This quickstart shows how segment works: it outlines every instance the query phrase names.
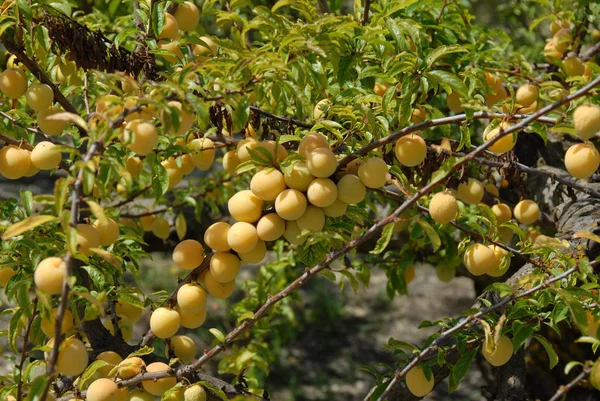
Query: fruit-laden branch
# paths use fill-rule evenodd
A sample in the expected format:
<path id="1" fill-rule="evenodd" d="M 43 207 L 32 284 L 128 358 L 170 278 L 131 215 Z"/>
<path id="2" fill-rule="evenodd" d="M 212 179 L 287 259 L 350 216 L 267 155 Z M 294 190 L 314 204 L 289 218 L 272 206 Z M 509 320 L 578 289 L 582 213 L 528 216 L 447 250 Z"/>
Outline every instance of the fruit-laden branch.
<path id="1" fill-rule="evenodd" d="M 596 199 L 600 199 L 600 192 L 592 187 L 581 184 L 575 181 L 563 177 L 553 172 L 528 166 L 517 162 L 512 162 L 511 165 L 515 167 L 519 172 L 524 173 L 541 175 L 546 176 L 566 186 L 587 194 Z M 492 167 L 501 168 L 506 166 L 506 163 L 498 161 L 489 160 L 484 158 L 475 158 L 474 161 Z M 464 156 L 465 153 L 456 152 L 453 154 L 460 157 Z M 448 154 L 445 150 L 441 150 Z M 436 149 L 437 152 L 440 149 Z"/>
<path id="2" fill-rule="evenodd" d="M 559 388 L 556 392 L 548 401 L 557 401 L 562 400 L 565 395 L 574 387 L 579 384 L 583 381 L 590 375 L 591 369 L 586 367 L 582 372 L 571 381 L 567 384 L 559 387 Z"/>
<path id="3" fill-rule="evenodd" d="M 560 107 L 565 104 L 585 95 L 600 84 L 600 77 L 598 77 L 575 92 L 552 104 L 548 105 L 514 125 L 499 133 L 489 141 L 485 142 L 463 157 L 454 165 L 454 169 L 475 158 L 501 138 L 507 135 L 522 129 L 532 122 L 551 111 Z M 396 384 L 412 367 L 416 366 L 423 356 L 430 352 L 433 344 L 437 345 L 441 339 L 458 330 L 466 325 L 471 321 L 472 317 L 464 320 L 458 325 L 453 328 L 446 331 L 401 370 L 397 370 L 394 374 L 394 376 L 378 399 L 378 401 L 383 401 L 390 393 Z M 442 179 L 444 179 L 451 173 L 449 172 L 441 178 L 430 183 L 403 204 L 406 204 L 412 200 L 411 204 L 416 202 L 420 197 L 415 197 L 422 191 L 427 189 L 423 196 L 440 183 Z M 575 266 L 556 278 L 564 275 L 569 272 L 565 277 L 577 270 Z M 368 400 L 374 390 L 371 391 L 364 400 Z M 504 305 L 512 299 L 505 298 Z M 526 291 L 523 296 L 527 295 L 531 292 Z"/>
<path id="4" fill-rule="evenodd" d="M 7 50 L 15 56 L 19 62 L 21 62 L 40 82 L 49 86 L 52 88 L 54 95 L 54 99 L 62 106 L 65 111 L 75 114 L 79 114 L 70 101 L 64 96 L 60 90 L 39 67 L 35 61 L 28 57 L 24 49 L 17 44 L 8 34 L 2 36 L 1 40 Z"/>
<path id="5" fill-rule="evenodd" d="M 210 255 L 206 256 L 201 265 L 192 270 L 184 279 L 180 281 L 175 289 L 164 303 L 168 307 L 173 307 L 177 296 L 177 293 L 180 287 L 197 279 L 203 271 L 208 270 L 210 263 L 213 254 L 208 254 Z M 142 339 L 139 345 L 140 348 L 145 346 L 151 342 L 156 337 L 152 331 L 153 330 L 148 330 Z"/>
<path id="6" fill-rule="evenodd" d="M 398 381 L 405 376 L 408 371 L 427 358 L 435 348 L 439 346 L 444 340 L 454 333 L 462 329 L 471 324 L 479 322 L 481 318 L 487 314 L 499 309 L 503 307 L 509 303 L 532 294 L 543 289 L 556 282 L 568 277 L 579 269 L 575 266 L 567 270 L 561 274 L 553 277 L 528 290 L 503 298 L 501 301 L 470 316 L 462 319 L 459 323 L 449 329 L 442 332 L 429 346 L 424 349 L 415 357 L 401 370 L 397 370 L 394 374 L 394 376 L 383 393 L 379 396 L 378 401 L 385 400 Z M 368 401 L 376 388 L 374 386 L 364 399 L 364 401 Z"/>
<path id="7" fill-rule="evenodd" d="M 343 247 L 328 254 L 322 262 L 307 270 L 285 288 L 270 298 L 260 307 L 256 311 L 251 319 L 246 320 L 231 331 L 222 343 L 205 352 L 203 356 L 191 364 L 182 366 L 175 372 L 168 371 L 152 372 L 152 378 L 161 378 L 175 375 L 179 377 L 186 377 L 203 366 L 211 359 L 222 352 L 241 334 L 252 327 L 258 320 L 265 316 L 270 309 L 280 301 L 302 286 L 310 279 L 326 268 L 334 261 L 353 249 L 363 244 L 373 237 L 376 233 L 386 225 L 397 221 L 404 212 L 421 198 L 443 182 L 453 171 L 472 160 L 499 140 L 505 136 L 522 129 L 532 122 L 541 118 L 547 113 L 573 100 L 585 95 L 600 83 L 599 77 L 570 95 L 553 104 L 547 106 L 528 116 L 518 123 L 501 132 L 496 136 L 480 145 L 468 154 L 457 161 L 451 169 L 420 189 L 403 203 L 392 213 L 372 226 L 361 236 L 350 241 Z M 146 373 L 133 377 L 128 384 L 133 385 L 149 378 Z M 385 392 L 389 393 L 399 378 L 395 379 Z M 573 268 L 562 274 L 568 275 L 577 270 Z M 498 308 L 511 300 L 506 300 Z M 386 141 L 381 146 L 392 141 Z M 532 292 L 526 292 L 522 297 Z"/>
<path id="8" fill-rule="evenodd" d="M 1 140 L 8 144 L 12 145 L 31 151 L 33 148 L 29 143 L 24 140 L 17 140 L 7 136 L 0 134 L 0 140 Z M 67 172 L 69 171 L 69 167 L 71 167 L 63 160 L 62 159 L 58 166 L 58 168 L 59 168 Z M 58 146 L 63 146 L 62 144 L 58 144 Z M 1 115 L 3 113 L 1 112 L 0 112 Z"/>
<path id="9" fill-rule="evenodd" d="M 539 121 L 548 124 L 556 124 L 557 120 L 554 118 L 544 116 L 547 112 L 540 114 L 539 111 L 534 114 L 512 114 L 479 111 L 474 113 L 469 119 L 465 114 L 458 114 L 453 116 L 430 120 L 425 121 L 405 127 L 391 134 L 376 141 L 370 143 L 364 147 L 343 158 L 338 164 L 338 171 L 359 156 L 363 156 L 367 154 L 372 150 L 379 148 L 394 142 L 401 137 L 421 130 L 433 127 L 452 124 L 458 124 L 470 119 L 481 119 L 510 118 L 524 120 L 536 115 L 534 119 L 528 120 L 528 122 Z M 520 126 L 519 130 L 525 128 L 527 124 Z"/>
<path id="10" fill-rule="evenodd" d="M 250 110 L 256 113 L 272 119 L 284 122 L 298 126 L 302 128 L 312 128 L 313 125 L 294 119 L 290 117 L 284 117 L 271 113 L 256 106 L 250 106 Z"/>

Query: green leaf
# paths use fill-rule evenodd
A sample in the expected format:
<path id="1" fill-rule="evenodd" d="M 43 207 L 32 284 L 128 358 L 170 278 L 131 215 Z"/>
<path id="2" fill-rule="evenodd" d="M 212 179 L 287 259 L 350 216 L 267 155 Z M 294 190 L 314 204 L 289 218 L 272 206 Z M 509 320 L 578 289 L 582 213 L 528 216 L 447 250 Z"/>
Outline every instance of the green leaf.
<path id="1" fill-rule="evenodd" d="M 41 401 L 43 395 L 48 382 L 50 379 L 50 377 L 46 375 L 39 375 L 28 385 L 28 389 L 27 394 L 25 398 L 24 397 L 25 401 Z"/>
<path id="2" fill-rule="evenodd" d="M 582 303 L 574 296 L 566 290 L 559 290 L 558 292 L 560 296 L 564 299 L 571 313 L 573 319 L 579 328 L 582 333 L 586 333 L 588 325 L 587 316 L 583 307 Z"/>
<path id="3" fill-rule="evenodd" d="M 468 52 L 465 48 L 461 46 L 454 45 L 452 46 L 442 46 L 435 49 L 427 56 L 425 60 L 427 64 L 428 68 L 429 68 L 439 59 L 449 54 L 461 52 Z"/>
<path id="4" fill-rule="evenodd" d="M 383 252 L 387 247 L 392 237 L 395 223 L 390 223 L 385 226 L 380 237 L 377 242 L 376 247 L 369 252 L 372 254 L 379 254 Z"/>
<path id="5" fill-rule="evenodd" d="M 441 240 L 436 230 L 427 222 L 423 220 L 418 220 L 418 224 L 424 229 L 425 233 L 431 242 L 433 248 L 433 252 L 435 252 L 440 248 L 441 244 Z"/>
<path id="6" fill-rule="evenodd" d="M 215 328 L 212 328 L 208 331 L 220 342 L 218 343 L 224 344 L 226 340 L 225 335 L 219 330 Z"/>
<path id="7" fill-rule="evenodd" d="M 536 339 L 541 343 L 549 357 L 549 368 L 552 369 L 557 364 L 559 360 L 557 355 L 553 348 L 551 343 L 549 343 L 544 337 L 537 335 L 532 336 Z"/>
<path id="8" fill-rule="evenodd" d="M 164 10 L 166 2 L 155 1 L 151 3 L 153 4 L 152 16 L 152 29 L 156 37 L 158 37 L 162 31 L 165 25 L 165 10 Z"/>
<path id="9" fill-rule="evenodd" d="M 126 357 L 129 358 L 136 356 L 142 356 L 151 354 L 154 352 L 154 348 L 153 347 L 145 346 L 138 350 L 133 352 Z"/>
<path id="10" fill-rule="evenodd" d="M 6 240 L 19 235 L 32 229 L 40 225 L 56 220 L 56 216 L 44 215 L 40 215 L 38 216 L 32 216 L 12 225 L 6 229 L 2 236 L 2 240 Z"/>
<path id="11" fill-rule="evenodd" d="M 474 359 L 477 354 L 477 349 L 471 349 L 462 355 L 453 367 L 452 366 L 450 377 L 449 376 L 448 392 L 453 392 L 458 386 L 461 380 L 465 375 L 468 371 Z"/>
<path id="12" fill-rule="evenodd" d="M 31 191 L 26 191 L 20 190 L 20 193 L 21 201 L 23 205 L 25 211 L 25 215 L 30 216 L 32 212 L 33 199 L 33 196 Z"/>
<path id="13" fill-rule="evenodd" d="M 207 382 L 203 381 L 199 381 L 198 384 L 200 384 L 222 400 L 223 401 L 228 401 L 229 399 L 225 393 L 219 388 Z"/>
<path id="14" fill-rule="evenodd" d="M 468 89 L 464 83 L 455 75 L 449 72 L 440 70 L 433 70 L 435 71 L 430 71 L 425 74 L 429 81 L 435 85 L 440 86 L 448 93 L 455 91 L 462 97 L 467 97 L 468 93 Z"/>

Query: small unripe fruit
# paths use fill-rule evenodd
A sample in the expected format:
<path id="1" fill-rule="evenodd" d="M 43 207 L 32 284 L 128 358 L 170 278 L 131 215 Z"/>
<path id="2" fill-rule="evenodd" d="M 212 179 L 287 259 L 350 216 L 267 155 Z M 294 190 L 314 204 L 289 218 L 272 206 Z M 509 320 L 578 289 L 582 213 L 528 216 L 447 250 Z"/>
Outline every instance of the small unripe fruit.
<path id="1" fill-rule="evenodd" d="M 31 163 L 36 167 L 41 170 L 51 170 L 57 167 L 62 159 L 60 148 L 53 143 L 46 141 L 42 141 L 37 144 L 31 152 L 30 157 Z"/>
<path id="2" fill-rule="evenodd" d="M 207 138 L 197 138 L 188 143 L 188 148 L 196 150 L 200 150 L 196 153 L 190 154 L 195 167 L 202 171 L 210 170 L 215 158 L 215 147 L 214 143 L 211 139 Z"/>
<path id="3" fill-rule="evenodd" d="M 178 335 L 170 338 L 170 346 L 172 350 L 175 357 L 179 358 L 182 362 L 187 364 L 193 361 L 195 357 L 197 349 L 196 345 L 193 340 L 189 337 L 184 335 Z"/>
<path id="4" fill-rule="evenodd" d="M 101 239 L 99 231 L 97 230 L 95 226 L 81 223 L 76 225 L 77 233 L 77 237 L 78 251 L 86 255 L 90 255 L 92 253 L 90 249 L 99 247 Z"/>
<path id="5" fill-rule="evenodd" d="M 118 374 L 120 378 L 124 379 L 128 379 L 133 377 L 139 375 L 146 366 L 145 362 L 141 358 L 137 357 L 131 357 L 122 361 L 118 366 Z"/>
<path id="6" fill-rule="evenodd" d="M 237 150 L 237 155 L 240 162 L 244 162 L 253 159 L 249 151 L 250 150 L 255 150 L 256 147 L 258 147 L 259 143 L 256 139 L 252 138 L 247 138 L 239 141 L 236 148 Z"/>
<path id="7" fill-rule="evenodd" d="M 0 174 L 6 178 L 11 179 L 18 179 L 22 177 L 27 173 L 31 166 L 30 152 L 25 149 L 21 149 L 13 145 L 8 145 L 0 149 Z"/>
<path id="8" fill-rule="evenodd" d="M 335 202 L 338 197 L 338 190 L 336 185 L 330 179 L 326 178 L 317 178 L 311 182 L 307 191 L 307 197 L 310 203 L 316 206 L 321 207 L 325 207 L 329 206 Z M 291 220 L 296 220 L 294 219 L 288 219 Z"/>
<path id="9" fill-rule="evenodd" d="M 492 344 L 488 344 L 486 340 L 482 348 L 482 353 L 484 357 L 491 365 L 496 367 L 505 365 L 509 361 L 512 356 L 514 349 L 512 342 L 507 336 L 503 335 L 498 339 L 495 349 L 490 349 Z"/>
<path id="10" fill-rule="evenodd" d="M 337 184 L 338 198 L 342 201 L 348 204 L 358 204 L 365 198 L 366 194 L 366 188 L 358 176 L 351 174 L 347 174 L 340 179 Z"/>
<path id="11" fill-rule="evenodd" d="M 413 133 L 402 137 L 397 140 L 395 146 L 395 153 L 396 157 L 401 164 L 408 167 L 413 167 L 421 164 L 425 160 L 427 152 L 427 146 L 423 138 L 417 133 Z"/>
<path id="12" fill-rule="evenodd" d="M 133 334 L 133 325 L 131 321 L 125 316 L 121 315 L 117 315 L 118 327 L 121 333 L 122 338 L 127 342 L 131 341 Z M 115 335 L 115 332 L 112 320 L 111 318 L 106 318 L 102 323 L 105 328 L 109 331 L 111 335 Z"/>
<path id="13" fill-rule="evenodd" d="M 600 166 L 600 152 L 592 144 L 586 143 L 580 143 L 572 146 L 568 149 L 565 155 L 565 166 L 570 175 L 576 178 L 584 179 L 592 176 L 597 171 Z"/>
<path id="14" fill-rule="evenodd" d="M 241 162 L 237 155 L 237 153 L 234 149 L 230 151 L 226 152 L 222 160 L 223 169 L 230 174 L 235 174 L 236 169 L 237 167 Z"/>
<path id="15" fill-rule="evenodd" d="M 300 230 L 309 230 L 314 232 L 318 232 L 322 230 L 325 224 L 325 216 L 321 208 L 309 205 L 304 214 L 300 218 L 296 220 L 297 225 Z"/>
<path id="16" fill-rule="evenodd" d="M 334 153 L 328 148 L 316 148 L 307 155 L 306 160 L 308 169 L 313 176 L 321 178 L 326 178 L 332 175 L 337 170 L 337 160 Z"/>
<path id="17" fill-rule="evenodd" d="M 103 377 L 108 377 L 112 370 L 123 361 L 120 355 L 115 352 L 111 351 L 106 351 L 99 354 L 96 358 L 96 360 L 100 360 L 105 362 L 109 364 L 98 368 L 97 372 Z"/>
<path id="18" fill-rule="evenodd" d="M 180 318 L 178 313 L 172 309 L 164 307 L 162 307 L 155 310 L 152 314 L 150 320 L 150 328 L 155 335 L 159 338 L 168 338 L 176 334 L 180 326 Z"/>
<path id="19" fill-rule="evenodd" d="M 210 295 L 216 298 L 221 299 L 226 299 L 232 294 L 235 287 L 235 280 L 226 283 L 222 283 L 215 279 L 215 278 L 210 270 L 204 275 L 204 282 L 207 290 Z"/>
<path id="20" fill-rule="evenodd" d="M 457 92 L 453 92 L 447 95 L 446 100 L 446 104 L 449 109 L 455 113 L 462 113 L 464 110 L 460 96 Z"/>
<path id="21" fill-rule="evenodd" d="M 61 374 L 67 376 L 77 376 L 83 372 L 88 365 L 88 354 L 84 343 L 80 340 L 74 337 L 69 337 L 60 343 L 58 358 L 56 365 L 56 370 Z M 55 342 L 51 340 L 53 344 Z"/>
<path id="22" fill-rule="evenodd" d="M 258 222 L 256 227 L 258 236 L 261 240 L 266 241 L 274 241 L 281 237 L 285 229 L 285 221 L 276 213 L 271 213 L 262 217 Z"/>
<path id="23" fill-rule="evenodd" d="M 441 192 L 436 194 L 435 194 L 431 200 L 429 207 L 429 212 L 433 220 L 439 223 L 443 224 L 447 224 L 456 218 L 458 211 L 458 205 L 454 196 L 449 193 L 445 192 Z"/>
<path id="24" fill-rule="evenodd" d="M 513 149 L 516 144 L 517 138 L 517 133 L 513 131 L 513 133 L 505 135 L 492 144 L 488 149 L 492 152 L 499 154 L 505 153 Z M 511 125 L 506 123 L 501 123 L 498 127 L 491 129 L 491 125 L 487 127 L 484 133 L 484 140 L 489 141 L 495 137 L 500 135 L 501 131 L 507 130 Z"/>
<path id="25" fill-rule="evenodd" d="M 198 384 L 194 384 L 186 389 L 184 392 L 184 401 L 206 401 L 207 397 L 207 396 L 206 392 L 202 386 Z"/>
<path id="26" fill-rule="evenodd" d="M 199 313 L 206 308 L 207 295 L 205 290 L 199 285 L 191 283 L 188 283 L 181 286 L 177 292 L 177 304 L 184 313 L 191 314 Z"/>
<path id="27" fill-rule="evenodd" d="M 509 206 L 503 203 L 499 203 L 492 206 L 492 211 L 496 217 L 497 223 L 498 225 L 502 224 L 511 220 L 512 216 L 512 212 Z"/>
<path id="28" fill-rule="evenodd" d="M 517 90 L 515 95 L 517 103 L 523 106 L 529 106 L 533 104 L 538 98 L 538 93 L 539 95 L 538 88 L 535 86 L 530 84 L 521 85 Z"/>
<path id="29" fill-rule="evenodd" d="M 227 235 L 231 225 L 225 222 L 218 222 L 213 224 L 205 231 L 204 238 L 204 243 L 211 248 L 216 251 L 227 251 L 231 248 L 227 241 Z"/>
<path id="30" fill-rule="evenodd" d="M 66 266 L 63 260 L 57 257 L 49 257 L 42 260 L 37 266 L 34 273 L 34 280 L 36 285 L 40 290 L 45 292 L 50 295 L 61 294 L 63 282 L 66 276 Z"/>
<path id="31" fill-rule="evenodd" d="M 305 161 L 299 161 L 293 164 L 293 165 L 284 175 L 285 184 L 290 188 L 303 192 L 307 190 L 309 185 L 315 178 L 310 172 L 307 165 Z"/>
<path id="32" fill-rule="evenodd" d="M 55 136 L 60 134 L 66 129 L 67 125 L 67 121 L 50 119 L 49 117 L 59 113 L 63 113 L 64 110 L 58 107 L 52 107 L 39 111 L 37 117 L 37 122 L 40 129 L 45 133 L 51 136 Z"/>
<path id="33" fill-rule="evenodd" d="M 8 267 L 4 268 L 0 268 L 0 287 L 5 287 L 10 279 L 16 275 L 16 273 L 12 268 Z"/>
<path id="34" fill-rule="evenodd" d="M 56 318 L 58 314 L 58 308 L 53 308 L 47 317 L 43 317 L 41 321 L 41 328 L 44 334 L 49 337 L 54 337 L 56 328 Z M 61 332 L 62 334 L 66 333 L 70 331 L 74 328 L 74 319 L 73 315 L 69 309 L 65 309 L 61 326 Z"/>
<path id="35" fill-rule="evenodd" d="M 169 13 L 165 13 L 164 27 L 160 33 L 158 39 L 170 39 L 175 40 L 179 39 L 179 34 L 178 29 L 179 31 L 178 23 L 175 17 Z"/>
<path id="36" fill-rule="evenodd" d="M 156 218 L 153 222 L 151 228 L 152 233 L 157 237 L 162 239 L 166 239 L 169 237 L 170 233 L 170 227 L 169 223 L 166 219 L 162 218 Z"/>
<path id="37" fill-rule="evenodd" d="M 174 16 L 178 24 L 178 28 L 184 31 L 191 31 L 198 25 L 200 16 L 198 7 L 194 3 L 190 1 L 186 1 L 185 3 L 179 4 Z"/>
<path id="38" fill-rule="evenodd" d="M 126 124 L 123 136 L 124 142 L 129 149 L 139 155 L 145 156 L 152 152 L 158 142 L 158 135 L 155 126 L 152 124 L 143 120 L 133 120 Z"/>
<path id="39" fill-rule="evenodd" d="M 306 241 L 306 237 L 300 238 L 301 231 L 297 225 L 296 221 L 286 221 L 286 228 L 283 235 L 287 241 L 294 245 L 302 245 Z"/>
<path id="40" fill-rule="evenodd" d="M 328 107 L 331 103 L 332 102 L 328 99 L 323 99 L 316 103 L 316 104 L 313 111 L 313 116 L 315 120 L 318 120 L 325 116 L 327 112 Z"/>
<path id="41" fill-rule="evenodd" d="M 410 369 L 406 375 L 406 383 L 407 387 L 412 394 L 417 397 L 423 397 L 429 393 L 430 393 L 434 386 L 435 382 L 433 375 L 428 381 L 422 369 L 420 366 L 416 366 Z"/>
<path id="42" fill-rule="evenodd" d="M 340 217 L 345 215 L 346 211 L 348 205 L 344 202 L 342 201 L 338 198 L 335 202 L 330 205 L 326 207 L 322 208 L 325 215 L 329 217 Z"/>
<path id="43" fill-rule="evenodd" d="M 196 240 L 189 239 L 181 242 L 174 248 L 172 256 L 173 261 L 181 268 L 187 270 L 192 270 L 201 265 L 204 259 L 204 247 Z"/>
<path id="44" fill-rule="evenodd" d="M 109 379 L 105 378 L 100 378 L 91 383 L 87 391 L 86 398 L 87 401 L 119 401 L 118 398 L 119 389 L 116 383 Z"/>
<path id="45" fill-rule="evenodd" d="M 50 86 L 42 83 L 33 83 L 28 87 L 26 94 L 26 100 L 29 107 L 36 111 L 40 111 L 51 107 L 54 101 L 54 94 Z"/>
<path id="46" fill-rule="evenodd" d="M 483 184 L 479 181 L 470 177 L 466 183 L 460 183 L 457 189 L 456 193 L 456 197 L 460 200 L 467 204 L 478 204 L 483 198 L 484 192 L 484 188 Z"/>
<path id="47" fill-rule="evenodd" d="M 525 224 L 531 224 L 537 221 L 540 217 L 541 213 L 538 205 L 534 202 L 530 200 L 523 200 L 518 203 L 514 208 L 513 212 L 515 217 L 520 223 Z"/>
<path id="48" fill-rule="evenodd" d="M 568 49 L 572 41 L 572 37 L 569 29 L 561 29 L 553 35 L 552 42 L 554 47 L 557 51 L 561 53 L 565 53 Z"/>
<path id="49" fill-rule="evenodd" d="M 438 279 L 443 282 L 446 283 L 450 282 L 456 275 L 456 268 L 452 266 L 444 266 L 436 268 L 436 274 Z"/>
<path id="50" fill-rule="evenodd" d="M 463 260 L 465 266 L 469 272 L 475 276 L 479 276 L 487 273 L 495 269 L 497 265 L 497 261 L 493 250 L 482 244 L 476 243 L 471 245 L 466 249 Z"/>
<path id="51" fill-rule="evenodd" d="M 261 170 L 256 173 L 251 180 L 250 185 L 251 191 L 259 198 L 265 201 L 274 201 L 280 193 L 286 189 L 286 185 L 283 174 L 279 170 L 272 168 Z"/>
<path id="52" fill-rule="evenodd" d="M 202 309 L 197 313 L 188 313 L 184 311 L 178 306 L 175 309 L 178 313 L 180 315 L 181 325 L 186 328 L 193 329 L 200 327 L 204 323 L 206 319 L 206 313 L 207 315 L 206 309 Z M 208 270 L 204 271 L 208 273 Z"/>
<path id="53" fill-rule="evenodd" d="M 379 188 L 385 186 L 387 181 L 388 167 L 384 160 L 378 157 L 372 157 L 359 167 L 358 174 L 361 180 L 366 187 L 371 188 Z"/>
<path id="54" fill-rule="evenodd" d="M 251 251 L 243 253 L 238 253 L 238 255 L 244 264 L 256 264 L 261 262 L 265 258 L 267 249 L 266 250 L 266 245 L 264 241 L 259 239 L 255 247 Z"/>
<path id="55" fill-rule="evenodd" d="M 575 109 L 573 114 L 574 126 L 576 132 L 579 137 L 584 140 L 587 140 L 593 137 L 600 129 L 600 106 L 589 104 L 583 104 Z"/>
<path id="56" fill-rule="evenodd" d="M 292 189 L 287 189 L 279 194 L 275 201 L 275 210 L 280 217 L 286 220 L 295 220 L 304 214 L 307 206 L 307 200 L 304 194 L 299 191 Z M 331 184 L 335 187 L 335 184 Z"/>
<path id="57" fill-rule="evenodd" d="M 581 76 L 585 73 L 585 66 L 581 59 L 577 57 L 567 57 L 563 62 L 564 67 L 567 77 Z"/>
<path id="58" fill-rule="evenodd" d="M 263 201 L 259 198 L 250 190 L 244 190 L 237 193 L 230 198 L 228 202 L 228 209 L 231 216 L 238 221 L 251 223 L 256 221 L 260 218 L 262 213 Z"/>
<path id="59" fill-rule="evenodd" d="M 16 99 L 22 96 L 26 92 L 27 88 L 27 78 L 24 71 L 18 68 L 9 68 L 0 74 L 0 91 L 6 96 L 12 99 Z"/>
<path id="60" fill-rule="evenodd" d="M 303 157 L 307 158 L 310 153 L 314 150 L 318 148 L 330 148 L 326 138 L 322 134 L 316 133 L 312 133 L 303 137 L 299 144 L 298 152 Z"/>
<path id="61" fill-rule="evenodd" d="M 142 385 L 145 391 L 153 395 L 158 396 L 162 396 L 164 393 L 177 384 L 177 381 L 175 377 L 171 376 L 172 377 L 168 377 L 155 380 L 146 380 L 142 381 Z M 168 365 L 164 363 L 160 362 L 155 362 L 148 365 L 146 369 L 148 373 L 163 371 L 170 369 Z"/>
<path id="62" fill-rule="evenodd" d="M 93 225 L 97 230 L 100 236 L 100 245 L 104 246 L 108 246 L 114 243 L 117 239 L 119 235 L 119 227 L 117 223 L 112 219 L 108 218 L 105 224 L 102 224 L 100 220 L 96 220 Z"/>
<path id="63" fill-rule="evenodd" d="M 219 283 L 226 283 L 234 281 L 239 272 L 241 265 L 240 259 L 235 255 L 228 252 L 216 252 L 210 260 L 210 268 L 211 276 Z M 250 251 L 257 245 L 255 243 L 250 249 Z M 235 223 L 232 229 L 232 231 L 235 227 Z M 251 225 L 247 223 L 240 223 L 245 224 Z"/>

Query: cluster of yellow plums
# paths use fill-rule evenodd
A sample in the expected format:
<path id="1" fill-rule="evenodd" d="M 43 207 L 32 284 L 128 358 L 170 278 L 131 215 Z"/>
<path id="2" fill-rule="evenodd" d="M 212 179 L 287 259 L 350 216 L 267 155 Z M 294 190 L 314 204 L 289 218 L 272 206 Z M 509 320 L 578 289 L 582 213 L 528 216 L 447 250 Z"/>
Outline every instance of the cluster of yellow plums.
<path id="1" fill-rule="evenodd" d="M 504 365 L 511 359 L 514 349 L 511 339 L 505 335 L 500 335 L 497 341 L 494 341 L 493 337 L 486 336 L 481 351 L 483 356 L 492 366 L 497 367 Z M 408 371 L 405 378 L 408 390 L 414 395 L 418 397 L 423 397 L 433 390 L 435 383 L 435 379 L 433 373 L 428 380 L 422 367 L 418 365 Z"/>

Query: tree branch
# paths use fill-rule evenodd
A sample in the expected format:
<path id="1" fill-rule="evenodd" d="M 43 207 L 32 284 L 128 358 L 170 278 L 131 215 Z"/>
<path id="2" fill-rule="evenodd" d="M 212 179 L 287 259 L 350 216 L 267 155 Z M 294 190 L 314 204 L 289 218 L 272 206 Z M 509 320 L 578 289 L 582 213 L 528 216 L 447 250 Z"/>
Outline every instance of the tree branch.
<path id="1" fill-rule="evenodd" d="M 17 368 L 18 374 L 17 397 L 17 401 L 21 401 L 23 397 L 22 391 L 23 381 L 23 367 L 28 354 L 27 349 L 30 334 L 33 322 L 39 313 L 37 309 L 38 300 L 36 296 L 32 303 L 32 314 L 28 321 L 24 335 L 23 347 L 20 362 Z"/>
<path id="2" fill-rule="evenodd" d="M 556 393 L 547 401 L 557 401 L 561 400 L 563 396 L 564 396 L 574 387 L 584 381 L 589 375 L 592 370 L 586 367 L 582 372 L 571 381 L 567 384 L 563 386 L 560 386 Z"/>

